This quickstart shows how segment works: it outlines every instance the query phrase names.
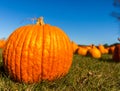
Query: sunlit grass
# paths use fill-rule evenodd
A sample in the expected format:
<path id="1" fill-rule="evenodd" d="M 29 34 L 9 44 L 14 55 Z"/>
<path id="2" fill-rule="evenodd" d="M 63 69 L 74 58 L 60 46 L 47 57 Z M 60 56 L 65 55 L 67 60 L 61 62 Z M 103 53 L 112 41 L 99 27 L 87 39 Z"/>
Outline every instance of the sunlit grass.
<path id="1" fill-rule="evenodd" d="M 54 81 L 52 82 L 43 81 L 39 83 L 35 84 L 29 84 L 19 83 L 15 82 L 12 80 L 7 76 L 5 74 L 3 67 L 2 58 L 0 54 L 0 58 L 0 91 L 2 90 L 7 91 L 7 90 L 14 91 L 16 90 L 21 91 L 25 90 L 28 91 L 36 91 L 34 90 L 43 91 L 116 91 L 120 90 L 120 63 L 117 63 L 113 62 L 112 57 L 112 55 L 106 54 L 104 56 L 103 54 L 101 59 L 97 59 L 90 57 L 86 57 L 75 54 L 73 58 L 73 62 L 68 74 L 62 78 Z"/>

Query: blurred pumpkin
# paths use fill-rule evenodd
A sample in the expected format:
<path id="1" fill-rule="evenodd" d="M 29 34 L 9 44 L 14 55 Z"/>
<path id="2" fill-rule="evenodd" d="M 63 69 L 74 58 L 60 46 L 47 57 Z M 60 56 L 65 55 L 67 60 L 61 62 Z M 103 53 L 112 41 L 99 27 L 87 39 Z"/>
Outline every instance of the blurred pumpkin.
<path id="1" fill-rule="evenodd" d="M 109 49 L 107 48 L 105 48 L 105 53 L 108 54 L 109 53 Z"/>
<path id="2" fill-rule="evenodd" d="M 88 50 L 91 49 L 91 46 L 86 46 L 86 47 Z"/>
<path id="3" fill-rule="evenodd" d="M 99 51 L 100 49 L 101 54 L 103 54 L 107 53 L 107 51 L 103 45 L 101 44 L 99 45 L 98 46 Z"/>
<path id="4" fill-rule="evenodd" d="M 79 45 L 77 53 L 80 55 L 84 56 L 88 55 L 87 54 L 88 49 L 80 46 Z"/>
<path id="5" fill-rule="evenodd" d="M 6 40 L 4 39 L 0 39 L 0 48 L 3 48 L 6 42 Z"/>
<path id="6" fill-rule="evenodd" d="M 117 46 L 116 44 L 113 55 L 113 60 L 116 62 L 120 62 L 120 44 L 118 44 Z"/>
<path id="7" fill-rule="evenodd" d="M 32 83 L 40 82 L 42 80 L 47 80 L 51 81 L 55 79 L 60 78 L 68 73 L 69 70 L 71 66 L 72 62 L 73 53 L 71 43 L 69 37 L 59 28 L 55 26 L 52 26 L 48 24 L 44 24 L 43 19 L 43 17 L 41 17 L 37 19 L 37 23 L 35 24 L 31 24 L 17 28 L 9 37 L 6 43 L 6 45 L 3 51 L 3 59 L 5 71 L 10 75 L 10 77 L 19 82 Z"/>
<path id="8" fill-rule="evenodd" d="M 92 48 L 88 50 L 87 56 L 88 55 L 89 55 L 95 58 L 101 58 L 101 53 L 99 49 L 95 46 L 92 46 Z"/>
<path id="9" fill-rule="evenodd" d="M 112 54 L 114 53 L 115 45 L 108 47 L 108 51 L 110 52 L 107 53 Z"/>

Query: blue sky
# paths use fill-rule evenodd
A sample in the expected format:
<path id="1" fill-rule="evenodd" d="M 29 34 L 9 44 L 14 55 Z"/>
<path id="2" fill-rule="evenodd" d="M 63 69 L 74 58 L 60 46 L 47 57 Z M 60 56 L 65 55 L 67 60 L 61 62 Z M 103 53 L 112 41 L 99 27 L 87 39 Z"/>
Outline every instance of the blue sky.
<path id="1" fill-rule="evenodd" d="M 110 15 L 111 12 L 115 10 L 115 8 L 113 5 L 113 0 L 0 0 L 0 38 L 4 38 L 2 37 L 8 38 L 11 33 L 17 28 L 24 25 L 29 24 L 33 23 L 32 22 L 29 18 L 38 17 L 43 16 L 44 18 L 45 23 L 46 23 L 50 24 L 54 26 L 58 26 L 60 28 L 68 35 L 71 40 L 79 44 L 83 44 L 87 45 L 92 44 L 98 45 L 99 44 L 103 44 L 107 43 L 110 44 L 118 42 L 117 38 L 120 36 L 120 33 L 118 21 Z"/>

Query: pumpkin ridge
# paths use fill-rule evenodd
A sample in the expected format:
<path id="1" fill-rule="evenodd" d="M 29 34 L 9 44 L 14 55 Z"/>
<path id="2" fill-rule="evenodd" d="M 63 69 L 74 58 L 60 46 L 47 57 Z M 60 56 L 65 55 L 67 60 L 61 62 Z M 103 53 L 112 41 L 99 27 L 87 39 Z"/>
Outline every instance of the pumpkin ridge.
<path id="1" fill-rule="evenodd" d="M 6 66 L 8 66 L 7 69 L 4 70 L 7 70 L 9 73 L 12 71 L 9 71 L 10 69 L 9 69 L 9 58 L 11 56 L 5 54 L 8 59 L 6 60 L 5 58 L 6 63 L 5 64 Z M 7 53 L 10 53 L 10 50 L 8 50 L 8 48 L 11 46 L 11 42 L 13 42 L 11 41 L 8 44 L 6 48 L 7 48 Z M 12 36 L 13 37 L 13 36 Z M 7 60 L 8 60 L 8 61 Z"/>
<path id="2" fill-rule="evenodd" d="M 16 51 L 18 50 L 16 48 L 18 46 L 19 42 L 21 40 L 21 37 L 23 35 L 25 29 L 22 28 L 20 29 L 19 32 L 16 33 L 19 34 L 19 36 L 18 35 L 16 35 L 16 45 L 14 45 L 15 48 L 14 48 L 14 50 L 13 50 L 15 52 L 15 54 L 17 54 Z M 16 69 L 17 66 L 16 66 L 16 60 L 18 62 L 18 57 L 14 56 L 16 58 L 14 59 L 15 61 L 13 61 L 13 59 L 12 59 L 12 62 L 15 62 L 14 66 L 15 74 L 18 74 L 16 71 L 17 69 Z M 17 78 L 17 76 L 15 75 L 15 80 L 18 80 L 19 79 L 19 77 Z M 18 42 L 17 42 L 18 39 Z M 13 57 L 10 57 L 13 58 Z M 21 51 L 20 52 L 21 52 Z M 21 53 L 20 53 L 21 54 Z M 20 72 L 20 71 L 19 71 Z"/>
<path id="3" fill-rule="evenodd" d="M 53 47 L 51 53 L 49 53 L 53 56 L 52 57 L 51 63 L 52 61 L 51 65 L 52 63 L 51 68 L 52 69 L 53 69 L 53 70 L 50 71 L 51 72 L 50 75 L 49 80 L 51 80 L 52 79 L 53 71 L 54 70 L 53 67 L 54 67 L 53 64 L 54 66 L 55 54 L 55 49 L 56 51 L 55 47 L 55 43 L 56 39 L 53 37 L 57 37 L 55 36 L 55 32 L 51 26 L 50 30 L 51 28 L 51 31 L 53 31 L 51 34 L 52 46 L 50 47 Z"/>
<path id="4" fill-rule="evenodd" d="M 60 65 L 57 63 L 59 63 L 59 59 L 58 59 L 60 55 L 58 55 L 59 51 L 58 48 L 59 50 L 58 45 L 58 41 L 59 43 L 57 34 L 56 30 L 54 30 L 55 34 L 55 43 L 54 41 L 55 45 L 55 50 L 57 51 L 56 54 L 57 55 L 59 56 L 56 58 L 56 60 L 53 65 L 54 65 L 55 68 L 53 68 L 54 70 L 54 75 L 59 76 L 57 75 L 55 74 L 59 74 L 57 73 Z M 52 76 L 55 78 L 58 78 L 56 77 Z M 52 28 L 53 28 L 53 27 L 52 26 Z M 52 77 L 52 79 L 53 79 L 53 78 Z"/>
<path id="5" fill-rule="evenodd" d="M 21 81 L 24 81 L 25 80 L 26 83 L 26 80 L 28 78 L 24 77 L 25 75 L 29 75 L 27 73 L 24 73 L 24 71 L 27 71 L 26 68 L 24 69 L 25 60 L 26 61 L 26 63 L 28 62 L 26 60 L 30 61 L 28 59 L 28 57 L 26 58 L 26 56 L 28 56 L 28 51 L 27 51 L 27 54 L 26 55 L 24 54 L 24 47 L 26 50 L 28 50 L 29 42 L 30 42 L 29 36 L 30 36 L 30 33 L 33 34 L 31 33 L 31 26 L 28 27 L 28 25 L 24 31 L 24 34 L 23 34 L 25 36 L 23 40 L 23 43 L 21 47 L 21 58 L 20 58 L 20 78 L 21 78 Z M 25 42 L 28 41 L 28 44 Z M 27 49 L 25 47 L 27 47 Z M 23 58 L 25 58 L 23 59 Z M 28 40 L 29 39 L 29 40 Z M 27 44 L 27 45 L 26 44 Z M 24 62 L 23 62 L 24 61 Z"/>
<path id="6" fill-rule="evenodd" d="M 8 50 L 8 49 L 11 49 L 12 48 L 13 49 L 12 45 L 14 41 L 14 39 L 17 39 L 17 38 L 13 37 L 16 36 L 15 34 L 20 31 L 16 31 L 12 34 L 13 36 L 11 36 L 9 37 L 10 40 L 9 41 L 8 45 L 6 47 L 7 48 L 7 51 L 4 52 L 6 56 L 6 52 L 7 52 L 8 54 L 7 54 L 7 57 L 8 59 L 7 59 L 7 63 L 4 64 L 5 66 L 7 66 L 5 70 L 7 70 L 7 71 L 10 74 L 10 77 L 13 75 L 13 77 L 15 77 L 16 78 L 15 74 L 14 73 L 15 73 L 15 69 L 12 69 L 13 67 L 11 66 L 11 64 L 13 62 L 13 59 L 11 57 L 13 53 L 12 53 L 14 50 L 12 51 L 11 50 Z M 9 67 L 11 70 L 9 71 Z M 12 72 L 12 70 L 14 71 Z M 14 66 L 15 67 L 15 65 Z M 5 57 L 6 58 L 6 57 Z M 6 59 L 5 59 L 6 60 Z M 10 74 L 11 73 L 11 74 Z"/>
<path id="7" fill-rule="evenodd" d="M 6 63 L 7 67 L 8 65 L 7 69 L 4 70 L 7 70 L 10 74 L 11 72 L 10 68 L 9 70 L 10 66 L 9 64 L 10 60 L 10 56 L 8 55 L 6 55 L 8 59 L 6 60 L 7 62 Z M 12 51 L 8 50 L 9 46 L 10 48 L 11 46 L 12 41 L 10 41 L 7 46 L 7 50 L 8 54 Z M 12 37 L 13 37 L 13 36 L 12 35 Z M 7 61 L 7 60 L 8 60 L 9 61 Z"/>
<path id="8" fill-rule="evenodd" d="M 18 44 L 17 44 L 17 47 L 20 44 L 22 45 L 20 47 L 22 48 L 20 49 L 21 51 L 19 51 L 20 52 L 20 59 L 19 59 L 20 61 L 19 61 L 19 70 L 20 70 L 19 72 L 20 72 L 18 76 L 19 76 L 18 79 L 15 79 L 16 80 L 20 79 L 21 82 L 22 82 L 22 72 L 21 72 L 22 70 L 21 70 L 21 58 L 22 58 L 23 44 L 26 36 L 25 35 L 27 35 L 27 33 L 26 33 L 26 27 L 21 28 L 23 29 L 24 32 L 21 33 L 21 36 L 22 36 L 22 41 L 23 41 L 23 43 L 22 44 L 20 43 L 21 39 L 19 39 L 19 41 L 17 42 Z M 17 72 L 18 68 L 17 68 L 17 65 L 15 69 L 17 75 L 18 74 Z M 17 56 L 15 61 L 15 66 L 18 61 L 17 61 Z M 22 36 L 23 34 L 24 33 L 24 36 Z M 23 28 L 25 28 L 24 30 Z M 19 36 L 21 38 L 20 35 Z M 19 33 L 18 33 L 19 34 Z M 26 34 L 25 33 L 26 33 Z M 17 51 L 17 50 L 16 50 Z M 17 62 L 16 61 L 17 61 Z"/>
<path id="9" fill-rule="evenodd" d="M 16 68 L 15 69 L 16 65 L 15 67 L 16 63 L 14 64 L 13 65 L 12 67 L 12 61 L 14 63 L 13 59 L 14 60 L 15 60 L 17 59 L 12 57 L 14 56 L 12 52 L 15 52 L 15 50 L 13 50 L 15 46 L 13 43 L 15 40 L 16 39 L 19 37 L 17 36 L 15 34 L 13 38 L 11 38 L 11 43 L 9 44 L 14 46 L 9 46 L 10 49 L 11 47 L 13 51 L 9 50 L 8 54 L 9 52 L 9 56 L 8 59 L 9 57 L 12 58 L 8 60 L 10 60 L 9 64 L 10 63 L 11 72 L 10 70 L 11 76 L 12 74 L 14 78 L 15 76 L 15 80 L 17 78 L 15 74 L 16 74 L 16 70 L 15 72 Z M 14 34 L 19 33 L 22 31 L 16 31 L 17 32 Z M 13 67 L 13 71 L 12 73 L 12 69 Z M 20 30 L 22 30 L 21 28 Z"/>
<path id="10" fill-rule="evenodd" d="M 60 60 L 61 62 L 60 56 L 61 56 L 60 52 L 61 54 L 59 47 L 60 49 L 59 42 L 60 41 L 58 41 L 61 35 L 57 36 L 57 34 L 61 34 L 60 31 L 56 31 L 57 29 L 57 28 L 53 26 L 54 29 L 56 29 L 55 32 L 56 38 L 56 42 L 55 47 L 56 45 L 56 49 L 57 53 L 56 51 L 58 57 L 57 58 L 56 67 L 58 68 L 54 71 L 57 71 L 55 73 L 57 74 L 62 73 L 58 71 L 61 70 L 61 65 Z M 59 77 L 61 75 L 56 75 L 55 79 Z M 59 64 L 59 63 L 60 63 L 60 64 Z"/>
<path id="11" fill-rule="evenodd" d="M 38 49 L 39 50 L 39 53 L 38 56 L 39 56 L 40 66 L 39 67 L 40 72 L 38 77 L 39 80 L 42 80 L 42 60 L 43 60 L 42 55 L 43 55 L 43 49 L 42 48 L 43 48 L 43 26 L 39 26 L 37 31 L 37 37 L 36 37 L 37 42 L 36 43 L 37 46 L 38 46 L 38 44 L 41 44 L 41 47 L 38 47 L 39 49 Z M 39 37 L 41 38 L 39 39 Z M 39 42 L 40 41 L 40 43 Z M 40 36 L 41 36 L 41 37 Z M 37 81 L 38 81 L 38 80 Z"/>
<path id="12" fill-rule="evenodd" d="M 54 58 L 53 54 L 55 54 L 54 49 L 54 40 L 53 35 L 54 37 L 54 31 L 52 27 L 51 29 L 49 26 L 49 31 L 53 31 L 52 33 L 50 32 L 50 55 L 49 53 L 50 57 L 50 66 L 49 79 L 51 79 L 51 75 L 53 67 L 54 62 L 53 61 L 51 58 L 51 56 L 53 56 L 53 59 L 55 59 L 55 56 Z M 51 44 L 52 44 L 52 45 L 51 46 Z"/>
<path id="13" fill-rule="evenodd" d="M 34 66 L 34 69 L 32 70 L 33 71 L 33 78 L 32 79 L 33 79 L 33 82 L 36 82 L 39 81 L 41 78 L 40 78 L 41 74 L 35 71 L 36 67 L 38 70 L 39 66 L 35 64 L 36 60 L 34 61 L 34 64 L 35 64 Z M 39 31 L 42 28 L 38 26 L 36 29 L 36 38 L 34 42 L 35 42 L 35 45 L 38 50 L 38 47 L 36 46 L 36 44 L 38 40 L 38 38 L 40 33 L 40 31 Z M 34 56 L 33 57 L 37 58 L 37 57 L 35 57 L 36 55 L 38 55 L 38 51 L 37 54 L 36 54 L 36 49 L 35 48 L 33 52 L 35 52 L 35 53 L 33 53 Z M 39 74 L 39 77 L 37 76 Z M 40 58 L 41 56 L 39 56 Z M 42 67 L 40 66 L 40 67 Z M 35 35 L 34 35 L 35 36 Z M 41 68 L 40 68 L 41 69 Z M 37 75 L 36 75 L 37 74 Z"/>
<path id="14" fill-rule="evenodd" d="M 44 41 L 45 43 L 44 38 L 45 34 L 44 34 L 44 27 L 46 26 L 41 27 L 43 28 L 42 30 L 43 32 L 42 33 L 42 37 L 41 35 L 42 39 L 42 50 L 41 63 L 41 80 L 43 80 L 43 67 L 42 63 L 43 65 L 44 55 Z"/>
<path id="15" fill-rule="evenodd" d="M 36 30 L 35 26 L 31 26 L 30 32 L 31 31 L 31 34 L 27 34 L 30 35 L 28 39 L 30 39 L 28 43 L 28 49 L 27 50 L 28 50 L 27 61 L 26 63 L 27 63 L 27 68 L 26 68 L 26 71 L 27 71 L 27 77 L 25 77 L 27 81 L 30 81 L 31 80 L 30 84 L 32 82 L 35 82 L 34 76 L 35 76 L 35 72 L 34 72 L 35 66 L 34 65 L 35 63 L 34 60 L 31 60 L 30 56 L 32 57 L 35 57 L 35 53 L 34 53 L 35 49 L 31 51 L 31 50 L 28 50 L 28 49 L 32 49 L 30 48 L 30 45 L 35 46 L 35 41 L 36 41 L 36 38 L 37 36 L 35 36 L 35 34 L 34 34 L 37 30 Z M 32 56 L 30 54 L 34 54 Z M 32 63 L 33 65 L 30 64 Z M 34 66 L 33 68 L 32 66 Z M 27 78 L 29 76 L 29 78 Z M 31 74 L 31 77 L 30 77 Z M 34 37 L 33 36 L 34 36 Z M 34 37 L 35 37 L 35 38 Z M 25 39 L 26 40 L 26 39 Z M 32 42 L 32 43 L 31 43 Z M 34 42 L 34 43 L 33 43 Z M 32 67 L 32 68 L 31 67 Z"/>
<path id="16" fill-rule="evenodd" d="M 33 52 L 36 50 L 30 51 L 32 50 L 28 50 L 27 63 L 28 65 L 26 70 L 27 72 L 28 78 L 26 77 L 28 82 L 30 80 L 33 82 L 34 82 L 34 81 L 33 77 L 34 79 L 34 73 L 33 75 L 34 71 L 33 72 L 34 68 L 31 69 L 30 66 L 31 66 L 30 61 L 32 61 L 34 64 L 34 60 L 31 60 L 30 59 L 30 55 L 31 57 L 30 53 L 32 53 L 33 55 L 34 56 L 34 53 Z M 28 38 L 30 39 L 28 45 L 29 43 L 28 48 L 29 49 L 31 49 L 30 44 L 31 46 L 31 42 L 36 41 L 36 37 L 35 39 L 33 36 L 38 37 L 34 35 L 34 32 L 38 31 L 35 29 L 37 28 L 33 28 L 36 26 L 31 26 L 30 32 L 31 31 L 32 31 L 31 36 Z M 33 44 L 34 46 L 36 42 Z M 34 38 L 34 39 L 33 40 L 33 38 Z M 31 80 L 31 79 L 32 79 L 33 80 Z"/>
<path id="17" fill-rule="evenodd" d="M 48 60 L 50 68 L 49 67 L 48 74 L 49 74 L 47 78 L 48 80 L 50 77 L 50 73 L 51 75 L 53 64 L 52 66 L 53 63 L 53 59 L 55 58 L 51 59 L 51 55 L 54 55 L 52 53 L 54 48 L 52 48 L 53 44 L 54 43 L 52 39 L 53 39 L 52 36 L 53 36 L 51 32 L 49 31 L 53 31 L 54 32 L 54 30 L 52 30 L 52 29 L 49 25 L 48 27 L 50 40 L 50 44 L 49 51 L 50 49 L 49 54 L 49 59 Z"/>
<path id="18" fill-rule="evenodd" d="M 47 26 L 48 30 L 48 34 L 49 32 L 48 36 L 50 37 L 50 42 L 49 51 L 50 49 L 49 54 L 48 64 L 50 64 L 48 66 L 50 67 L 49 70 L 47 70 L 48 75 L 47 78 L 48 79 L 50 75 L 49 76 L 51 69 L 50 70 L 51 66 L 51 59 L 50 61 L 51 57 L 50 55 L 51 53 L 51 49 L 52 51 L 51 46 L 51 38 L 50 27 Z"/>
<path id="19" fill-rule="evenodd" d="M 37 43 L 37 39 L 39 35 L 39 26 L 38 27 L 34 28 L 34 30 L 32 31 L 37 32 L 34 35 L 35 36 L 35 40 L 33 40 L 34 37 L 33 36 L 31 36 L 31 40 L 34 41 L 34 46 L 36 46 L 36 43 Z M 37 80 L 38 81 L 38 78 L 35 78 L 35 74 L 36 74 L 34 70 L 35 68 L 34 69 L 32 68 L 32 79 L 34 83 Z M 36 57 L 35 55 L 36 55 L 34 52 L 36 52 L 36 50 L 34 48 L 32 52 L 33 52 L 33 56 L 32 57 Z M 28 72 L 29 72 L 29 74 L 31 74 L 31 72 L 30 73 L 28 68 Z M 33 63 L 34 63 L 34 60 L 30 60 L 33 61 Z M 31 50 L 32 48 L 30 48 Z M 36 34 L 36 36 L 35 35 Z M 36 66 L 38 66 L 36 65 Z M 30 45 L 30 44 L 29 44 Z M 36 60 L 35 60 L 36 61 Z M 29 64 L 28 64 L 29 65 Z M 34 64 L 35 65 L 35 64 Z"/>
<path id="20" fill-rule="evenodd" d="M 46 25 L 43 26 L 45 26 L 44 29 L 45 30 L 47 31 L 44 31 L 44 40 L 43 40 L 44 42 L 43 46 L 44 44 L 43 56 L 43 60 L 44 58 L 42 65 L 43 63 L 42 67 L 43 66 L 42 70 L 43 68 L 42 73 L 42 78 L 43 76 L 42 80 L 47 79 L 48 80 L 50 74 L 51 62 L 52 61 L 51 58 L 51 47 L 52 43 L 51 45 L 51 40 L 50 40 L 52 36 L 50 36 L 51 31 L 50 33 L 50 27 Z M 44 65 L 48 64 L 47 65 L 47 66 Z"/>
<path id="21" fill-rule="evenodd" d="M 60 34 L 59 36 L 56 36 L 57 43 L 56 47 L 57 45 L 56 50 L 57 48 L 57 52 L 58 58 L 57 56 L 58 60 L 57 58 L 58 61 L 56 63 L 57 71 L 56 69 L 56 74 L 59 74 L 60 75 L 57 75 L 56 79 L 57 78 L 58 78 L 62 75 L 60 74 L 58 73 L 61 73 L 61 69 L 62 67 L 61 62 L 63 62 L 61 59 L 61 55 L 60 44 L 59 43 L 61 42 L 57 41 L 61 39 L 60 37 L 64 37 L 65 36 L 61 36 L 61 32 L 62 31 L 58 31 L 60 30 L 56 27 L 54 25 L 53 28 L 56 28 L 54 29 L 59 30 L 54 32 L 56 33 L 56 35 Z M 65 55 L 64 54 L 64 56 L 65 56 Z"/>
<path id="22" fill-rule="evenodd" d="M 43 35 L 44 37 L 43 37 L 44 39 L 43 39 L 44 42 L 43 42 L 43 46 L 44 46 L 42 54 L 43 53 L 43 56 L 42 56 L 43 57 L 43 60 L 42 63 L 43 65 L 42 65 L 42 68 L 43 70 L 42 70 L 42 80 L 47 79 L 49 80 L 49 76 L 50 74 L 49 74 L 49 69 L 48 69 L 51 65 L 49 62 L 51 58 L 50 55 L 51 55 L 51 52 L 50 52 L 51 50 L 50 50 L 51 48 L 50 47 L 52 44 L 49 44 L 48 37 L 52 38 L 52 36 L 50 37 L 49 33 L 51 28 L 50 28 L 50 26 L 47 25 L 44 25 L 44 28 L 43 31 L 45 32 L 43 33 L 44 35 Z M 48 66 L 45 66 L 46 64 L 48 64 Z M 50 58 L 48 58 L 49 56 Z M 51 61 L 53 61 L 53 59 Z M 50 29 L 49 28 L 50 28 Z M 47 53 L 47 54 L 46 53 Z M 47 59 L 46 59 L 47 58 Z"/>

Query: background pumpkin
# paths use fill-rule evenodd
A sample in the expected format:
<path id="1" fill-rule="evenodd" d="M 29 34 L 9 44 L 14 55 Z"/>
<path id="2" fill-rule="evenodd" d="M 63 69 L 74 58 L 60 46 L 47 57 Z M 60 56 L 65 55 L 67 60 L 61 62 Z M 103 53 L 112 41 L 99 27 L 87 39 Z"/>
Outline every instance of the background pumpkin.
<path id="1" fill-rule="evenodd" d="M 98 47 L 99 51 L 100 49 L 101 54 L 104 54 L 105 52 L 105 47 L 101 44 L 99 44 Z"/>
<path id="2" fill-rule="evenodd" d="M 77 53 L 80 55 L 84 56 L 88 55 L 87 54 L 88 49 L 84 47 L 79 46 L 78 49 Z"/>
<path id="3" fill-rule="evenodd" d="M 87 55 L 89 55 L 95 58 L 101 58 L 101 53 L 99 49 L 95 46 L 93 45 L 91 49 L 89 49 Z"/>
<path id="4" fill-rule="evenodd" d="M 6 43 L 6 45 L 3 51 L 3 59 L 5 71 L 9 74 L 11 78 L 12 78 L 16 81 L 28 83 L 32 83 L 41 81 L 42 80 L 53 80 L 61 77 L 68 73 L 72 63 L 72 59 L 73 53 L 71 44 L 70 40 L 66 34 L 59 28 L 55 26 L 52 26 L 48 24 L 44 24 L 42 16 L 40 19 L 39 17 L 36 24 L 34 24 L 23 26 L 15 30 L 9 37 Z"/>
<path id="5" fill-rule="evenodd" d="M 115 49 L 115 45 L 108 47 L 108 52 L 109 54 L 113 54 Z"/>
<path id="6" fill-rule="evenodd" d="M 6 42 L 6 40 L 4 39 L 0 39 L 0 48 L 3 48 Z"/>
<path id="7" fill-rule="evenodd" d="M 78 49 L 78 44 L 77 44 L 73 41 L 71 41 L 72 46 L 73 50 L 73 53 L 76 53 Z"/>
<path id="8" fill-rule="evenodd" d="M 116 62 L 120 62 L 120 44 L 118 44 L 117 46 L 116 44 L 114 51 L 112 55 L 113 55 L 113 60 Z"/>

